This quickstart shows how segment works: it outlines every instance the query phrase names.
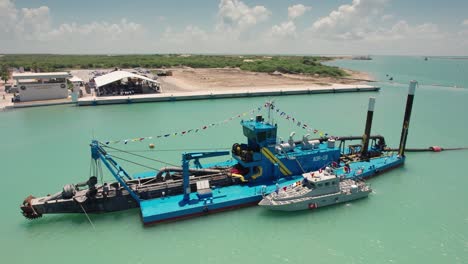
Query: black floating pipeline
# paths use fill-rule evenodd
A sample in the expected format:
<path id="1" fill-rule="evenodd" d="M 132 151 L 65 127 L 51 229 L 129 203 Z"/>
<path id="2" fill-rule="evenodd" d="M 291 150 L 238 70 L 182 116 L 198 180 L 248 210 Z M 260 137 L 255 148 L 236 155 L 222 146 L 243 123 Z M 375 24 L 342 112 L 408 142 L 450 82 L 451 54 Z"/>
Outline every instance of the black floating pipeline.
<path id="1" fill-rule="evenodd" d="M 427 148 L 407 148 L 406 147 L 405 152 L 440 152 L 444 151 L 463 150 L 468 150 L 468 147 L 447 148 L 445 148 L 438 146 L 431 146 Z M 388 148 L 384 150 L 387 151 L 397 151 L 400 149 L 396 148 Z"/>

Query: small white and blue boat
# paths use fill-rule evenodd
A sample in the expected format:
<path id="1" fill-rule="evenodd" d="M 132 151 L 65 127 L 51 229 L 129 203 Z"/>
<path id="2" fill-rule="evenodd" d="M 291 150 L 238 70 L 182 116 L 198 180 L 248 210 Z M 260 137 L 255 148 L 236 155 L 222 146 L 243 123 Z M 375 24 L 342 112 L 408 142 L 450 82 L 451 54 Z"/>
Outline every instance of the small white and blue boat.
<path id="1" fill-rule="evenodd" d="M 286 211 L 294 211 L 310 209 L 315 209 L 321 207 L 347 202 L 358 199 L 367 197 L 372 190 L 364 181 L 357 181 L 350 179 L 343 179 L 337 176 L 332 168 L 328 167 L 326 169 L 303 174 L 303 180 L 296 182 L 292 185 L 281 188 L 278 187 L 275 192 L 265 196 L 258 205 L 271 210 Z"/>

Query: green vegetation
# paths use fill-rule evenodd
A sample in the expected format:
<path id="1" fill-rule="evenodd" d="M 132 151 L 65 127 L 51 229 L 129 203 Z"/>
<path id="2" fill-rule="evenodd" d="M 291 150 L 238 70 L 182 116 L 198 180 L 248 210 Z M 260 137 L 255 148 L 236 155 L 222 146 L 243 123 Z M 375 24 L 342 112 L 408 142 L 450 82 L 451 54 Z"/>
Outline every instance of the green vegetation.
<path id="1" fill-rule="evenodd" d="M 115 67 L 124 68 L 133 68 L 137 67 L 152 68 L 156 68 L 186 66 L 194 68 L 221 68 L 225 67 L 238 68 L 248 71 L 271 73 L 277 71 L 284 73 L 293 73 L 316 74 L 323 76 L 331 76 L 335 77 L 346 76 L 345 72 L 338 68 L 324 65 L 320 62 L 332 59 L 325 57 L 297 56 L 247 56 L 225 55 L 178 55 L 174 54 L 170 55 L 63 55 L 15 55 L 13 54 L 0 57 L 0 66 L 17 67 L 23 67 L 27 70 L 56 71 L 66 69 L 111 68 Z"/>
<path id="2" fill-rule="evenodd" d="M 0 70 L 0 79 L 4 81 L 6 83 L 8 81 L 9 77 L 9 73 L 7 65 L 1 65 Z"/>

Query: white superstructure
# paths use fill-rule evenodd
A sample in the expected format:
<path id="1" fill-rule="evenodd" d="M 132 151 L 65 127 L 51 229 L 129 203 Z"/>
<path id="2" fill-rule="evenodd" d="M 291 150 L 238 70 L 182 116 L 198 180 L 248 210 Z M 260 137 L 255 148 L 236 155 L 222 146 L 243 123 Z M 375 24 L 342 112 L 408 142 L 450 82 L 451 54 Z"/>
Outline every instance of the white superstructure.
<path id="1" fill-rule="evenodd" d="M 13 78 L 15 82 L 18 89 L 19 96 L 19 100 L 23 102 L 26 101 L 47 100 L 54 99 L 60 99 L 67 98 L 69 94 L 66 79 L 72 76 L 67 72 L 45 72 L 43 73 L 13 73 Z"/>

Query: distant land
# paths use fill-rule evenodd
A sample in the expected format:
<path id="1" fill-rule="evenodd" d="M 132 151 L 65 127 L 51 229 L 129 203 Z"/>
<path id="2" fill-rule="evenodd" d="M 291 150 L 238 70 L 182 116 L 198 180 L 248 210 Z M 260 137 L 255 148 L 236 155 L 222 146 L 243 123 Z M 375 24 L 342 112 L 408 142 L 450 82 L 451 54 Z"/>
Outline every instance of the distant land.
<path id="1" fill-rule="evenodd" d="M 337 57 L 311 56 L 271 56 L 249 55 L 200 55 L 178 54 L 154 55 L 65 55 L 43 54 L 6 54 L 0 57 L 0 68 L 5 66 L 16 68 L 22 67 L 27 71 L 40 71 L 44 72 L 71 69 L 122 68 L 135 68 L 139 67 L 150 68 L 165 68 L 180 67 L 203 68 L 238 68 L 245 71 L 269 73 L 277 72 L 291 74 L 304 74 L 319 75 L 323 77 L 345 77 L 349 74 L 337 67 L 324 65 L 320 62 L 333 60 Z"/>
<path id="2" fill-rule="evenodd" d="M 459 56 L 461 57 L 455 56 L 446 57 L 444 56 L 436 56 L 432 57 L 433 56 L 427 58 L 441 59 L 445 59 L 458 60 L 468 60 L 468 56 Z"/>

